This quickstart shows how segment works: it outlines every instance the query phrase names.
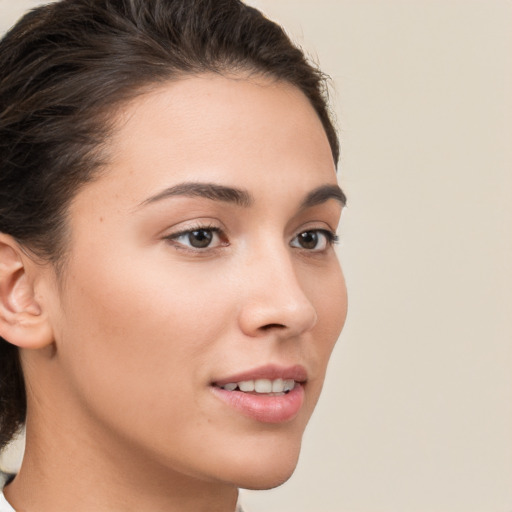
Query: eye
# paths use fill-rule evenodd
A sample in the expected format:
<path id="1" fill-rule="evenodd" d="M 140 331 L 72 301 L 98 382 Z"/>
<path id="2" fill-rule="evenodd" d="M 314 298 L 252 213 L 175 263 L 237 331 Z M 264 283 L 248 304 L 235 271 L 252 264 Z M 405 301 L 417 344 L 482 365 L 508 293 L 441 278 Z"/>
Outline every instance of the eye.
<path id="1" fill-rule="evenodd" d="M 320 252 L 325 250 L 330 246 L 337 242 L 338 238 L 336 234 L 330 231 L 321 229 L 314 229 L 299 233 L 290 243 L 290 246 L 306 250 Z"/>
<path id="2" fill-rule="evenodd" d="M 219 247 L 223 245 L 227 245 L 227 241 L 222 240 L 220 229 L 211 227 L 200 227 L 184 231 L 167 236 L 166 239 L 177 245 L 183 246 L 184 248 L 196 250 Z"/>

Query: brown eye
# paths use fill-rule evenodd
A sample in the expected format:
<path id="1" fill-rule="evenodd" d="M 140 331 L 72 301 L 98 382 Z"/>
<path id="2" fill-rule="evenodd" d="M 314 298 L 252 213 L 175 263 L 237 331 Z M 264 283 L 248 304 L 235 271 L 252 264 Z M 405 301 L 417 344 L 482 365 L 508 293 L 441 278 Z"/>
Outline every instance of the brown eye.
<path id="1" fill-rule="evenodd" d="M 187 234 L 188 242 L 191 247 L 198 248 L 204 248 L 208 247 L 211 243 L 213 239 L 213 230 L 200 229 L 202 230 L 196 230 L 192 231 Z"/>
<path id="2" fill-rule="evenodd" d="M 201 252 L 201 250 L 214 249 L 223 246 L 229 245 L 228 241 L 220 229 L 215 227 L 199 227 L 182 231 L 178 233 L 171 234 L 165 238 L 178 248 Z"/>
<path id="3" fill-rule="evenodd" d="M 300 246 L 305 249 L 316 249 L 319 239 L 318 233 L 313 231 L 308 231 L 298 235 L 297 239 Z"/>
<path id="4" fill-rule="evenodd" d="M 337 235 L 327 230 L 318 229 L 314 230 L 310 230 L 299 233 L 289 244 L 293 247 L 311 251 L 317 251 L 319 252 L 324 250 L 328 247 L 337 242 Z"/>

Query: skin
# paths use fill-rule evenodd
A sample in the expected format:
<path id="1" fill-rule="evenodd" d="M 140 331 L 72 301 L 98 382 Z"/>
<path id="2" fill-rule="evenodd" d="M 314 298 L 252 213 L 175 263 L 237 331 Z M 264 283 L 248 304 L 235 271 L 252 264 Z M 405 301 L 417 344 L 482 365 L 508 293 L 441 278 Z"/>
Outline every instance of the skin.
<path id="1" fill-rule="evenodd" d="M 320 394 L 329 357 L 345 320 L 347 305 L 345 283 L 335 251 L 321 230 L 336 231 L 342 206 L 334 197 L 307 208 L 300 207 L 307 194 L 320 186 L 337 184 L 329 143 L 319 119 L 303 94 L 292 86 L 259 78 L 204 75 L 165 84 L 131 102 L 119 113 L 117 129 L 108 144 L 110 162 L 99 178 L 80 189 L 69 210 L 70 241 L 64 276 L 58 280 L 49 265 L 35 265 L 12 244 L 12 253 L 23 262 L 25 277 L 19 285 L 19 310 L 24 304 L 45 327 L 34 346 L 26 343 L 21 353 L 28 388 L 27 451 L 19 476 L 6 489 L 6 498 L 19 510 L 130 511 L 233 511 L 238 487 L 269 488 L 283 483 L 295 469 L 302 435 Z M 303 365 L 308 374 L 303 407 L 293 419 L 279 423 L 261 423 L 232 409 L 211 392 L 212 381 L 266 364 Z M 251 205 L 187 195 L 158 196 L 166 189 L 185 182 L 204 182 L 243 189 L 251 198 Z M 191 249 L 189 237 L 175 234 L 200 227 L 218 229 L 209 248 Z M 313 230 L 320 241 L 315 249 L 301 248 L 296 235 Z"/>

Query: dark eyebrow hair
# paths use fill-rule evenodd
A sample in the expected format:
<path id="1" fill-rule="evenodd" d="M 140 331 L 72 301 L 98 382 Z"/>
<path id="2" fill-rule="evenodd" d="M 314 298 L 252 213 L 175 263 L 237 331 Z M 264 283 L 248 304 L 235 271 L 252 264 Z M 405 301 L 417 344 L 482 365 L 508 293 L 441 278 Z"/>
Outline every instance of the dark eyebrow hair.
<path id="1" fill-rule="evenodd" d="M 326 202 L 331 199 L 338 201 L 343 206 L 345 206 L 347 201 L 346 196 L 342 190 L 338 185 L 323 185 L 308 193 L 301 205 L 301 209 L 305 209 L 313 207 Z"/>
<path id="2" fill-rule="evenodd" d="M 206 198 L 216 201 L 230 202 L 243 207 L 249 207 L 253 202 L 253 198 L 247 191 L 227 186 L 210 183 L 185 182 L 168 188 L 161 192 L 147 199 L 141 203 L 141 206 L 153 203 L 169 197 L 177 196 L 198 197 Z"/>
<path id="3" fill-rule="evenodd" d="M 254 201 L 252 196 L 248 191 L 228 186 L 211 183 L 185 182 L 180 184 L 170 187 L 143 201 L 139 206 L 144 206 L 174 196 L 200 197 L 216 201 L 230 202 L 243 207 L 248 207 L 252 205 Z M 300 208 L 305 209 L 324 203 L 331 199 L 335 199 L 344 206 L 346 205 L 346 196 L 338 185 L 323 185 L 308 193 L 302 202 Z"/>

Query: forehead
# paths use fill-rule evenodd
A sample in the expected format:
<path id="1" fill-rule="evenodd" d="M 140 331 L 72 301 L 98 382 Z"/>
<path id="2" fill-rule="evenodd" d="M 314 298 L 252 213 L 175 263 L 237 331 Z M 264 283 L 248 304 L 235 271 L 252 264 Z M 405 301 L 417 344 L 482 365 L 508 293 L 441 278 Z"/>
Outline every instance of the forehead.
<path id="1" fill-rule="evenodd" d="M 309 101 L 301 91 L 291 85 L 259 77 L 229 77 L 209 75 L 189 77 L 160 86 L 127 104 L 119 114 L 113 135 L 109 142 L 110 160 L 105 177 L 100 180 L 106 186 L 109 180 L 115 183 L 115 196 L 124 195 L 136 203 L 157 192 L 160 187 L 183 181 L 215 182 L 249 188 L 256 192 L 260 185 L 268 185 L 269 180 L 276 186 L 296 182 L 305 193 L 321 183 L 336 183 L 335 169 L 329 144 L 321 122 Z"/>

